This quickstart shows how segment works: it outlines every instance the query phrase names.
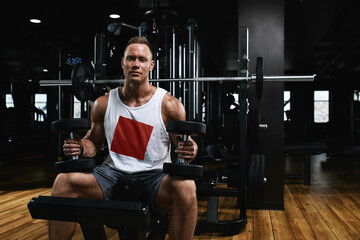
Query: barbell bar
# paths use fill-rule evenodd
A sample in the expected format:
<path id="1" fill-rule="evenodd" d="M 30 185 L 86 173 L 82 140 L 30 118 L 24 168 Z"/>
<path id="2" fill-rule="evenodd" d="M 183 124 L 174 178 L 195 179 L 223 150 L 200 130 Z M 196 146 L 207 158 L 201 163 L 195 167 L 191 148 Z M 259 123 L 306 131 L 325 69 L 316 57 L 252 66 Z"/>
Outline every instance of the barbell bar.
<path id="1" fill-rule="evenodd" d="M 195 81 L 202 82 L 209 82 L 232 81 L 251 81 L 252 83 L 256 83 L 256 74 L 248 77 L 208 77 L 186 78 L 179 78 L 149 79 L 150 82 L 191 82 Z M 316 74 L 312 75 L 286 76 L 273 75 L 263 77 L 264 82 L 310 82 L 315 80 Z M 72 86 L 72 80 L 40 80 L 40 86 Z M 84 81 L 85 83 L 92 84 L 103 84 L 124 83 L 126 79 L 119 79 L 93 80 L 89 79 Z"/>
<path id="2" fill-rule="evenodd" d="M 150 82 L 223 82 L 230 81 L 239 82 L 243 81 L 248 82 L 255 83 L 256 87 L 256 94 L 257 100 L 262 100 L 263 82 L 299 82 L 314 81 L 316 75 L 300 76 L 264 76 L 264 66 L 262 57 L 257 57 L 256 74 L 244 77 L 208 77 L 186 78 L 177 78 L 155 79 L 149 79 Z M 93 68 L 86 64 L 79 64 L 74 67 L 72 73 L 71 80 L 42 80 L 39 82 L 40 86 L 72 86 L 74 94 L 78 100 L 82 101 L 94 99 L 95 94 L 94 87 L 98 84 L 110 84 L 114 83 L 119 84 L 125 82 L 125 79 L 92 80 L 93 76 Z"/>
<path id="3" fill-rule="evenodd" d="M 314 81 L 316 75 L 291 76 L 263 76 L 262 81 L 256 81 L 256 74 L 249 77 L 209 77 L 187 78 L 179 78 L 157 79 L 149 79 L 150 82 L 192 82 L 196 81 L 201 82 L 210 82 L 245 81 L 249 81 L 256 84 L 256 95 L 258 100 L 262 100 L 262 88 L 263 82 L 309 82 Z M 98 80 L 84 79 L 81 84 L 79 81 L 69 80 L 42 80 L 39 82 L 40 86 L 72 86 L 74 93 L 78 100 L 82 101 L 92 99 L 94 95 L 94 90 L 90 89 L 97 84 L 117 84 L 124 83 L 126 79 L 114 79 Z"/>

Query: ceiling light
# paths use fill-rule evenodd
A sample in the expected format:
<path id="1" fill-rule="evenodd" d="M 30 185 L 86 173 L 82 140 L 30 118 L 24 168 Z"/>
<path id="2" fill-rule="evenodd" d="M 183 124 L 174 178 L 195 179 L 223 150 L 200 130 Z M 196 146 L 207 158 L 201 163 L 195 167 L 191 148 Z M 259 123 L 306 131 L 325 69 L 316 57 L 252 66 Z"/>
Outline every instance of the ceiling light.
<path id="1" fill-rule="evenodd" d="M 30 19 L 30 22 L 33 23 L 37 24 L 41 23 L 41 20 L 33 18 L 34 19 Z"/>
<path id="2" fill-rule="evenodd" d="M 113 19 L 117 19 L 121 17 L 120 16 L 119 14 L 110 14 L 109 17 Z"/>
<path id="3" fill-rule="evenodd" d="M 43 72 L 48 72 L 48 69 L 44 68 L 43 67 Z"/>

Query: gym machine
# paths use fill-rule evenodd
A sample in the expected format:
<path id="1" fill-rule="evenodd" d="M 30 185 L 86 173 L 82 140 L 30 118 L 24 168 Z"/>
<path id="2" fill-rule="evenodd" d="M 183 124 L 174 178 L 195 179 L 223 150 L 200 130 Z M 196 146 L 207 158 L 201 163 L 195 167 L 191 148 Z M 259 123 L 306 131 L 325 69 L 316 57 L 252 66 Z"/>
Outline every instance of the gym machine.
<path id="1" fill-rule="evenodd" d="M 306 76 L 264 76 L 263 71 L 263 59 L 258 57 L 257 61 L 256 74 L 252 75 L 248 73 L 249 56 L 248 51 L 249 37 L 247 27 L 240 27 L 239 73 L 237 77 L 199 77 L 198 69 L 194 68 L 198 63 L 198 56 L 192 55 L 199 51 L 194 49 L 199 45 L 194 38 L 194 30 L 197 25 L 191 22 L 188 29 L 188 43 L 182 47 L 176 47 L 176 34 L 173 35 L 173 49 L 179 49 L 179 53 L 172 56 L 178 56 L 178 59 L 172 58 L 172 63 L 177 62 L 179 67 L 187 65 L 189 69 L 175 71 L 175 66 L 168 78 L 159 78 L 158 68 L 154 70 L 155 77 L 149 80 L 156 86 L 160 86 L 160 84 L 166 84 L 168 91 L 182 101 L 188 111 L 187 119 L 201 121 L 204 115 L 209 114 L 202 109 L 208 109 L 206 105 L 209 101 L 206 97 L 205 102 L 202 93 L 206 92 L 208 83 L 231 82 L 236 85 L 238 96 L 238 105 L 237 109 L 239 125 L 237 128 L 239 138 L 237 139 L 238 155 L 230 159 L 236 166 L 235 171 L 231 174 L 237 178 L 227 180 L 235 182 L 235 189 L 215 189 L 211 187 L 205 187 L 206 189 L 200 193 L 208 196 L 208 203 L 207 218 L 203 221 L 199 221 L 196 229 L 197 233 L 206 232 L 215 232 L 222 233 L 226 235 L 234 235 L 241 231 L 246 225 L 247 218 L 246 211 L 248 205 L 247 201 L 261 201 L 261 189 L 264 182 L 264 170 L 265 160 L 264 156 L 248 154 L 248 132 L 249 128 L 258 135 L 261 129 L 266 129 L 268 126 L 259 122 L 259 113 L 252 114 L 257 121 L 250 122 L 248 127 L 248 112 L 249 108 L 246 95 L 248 85 L 255 84 L 256 90 L 257 100 L 262 100 L 263 82 L 287 82 L 314 81 L 316 75 Z M 71 80 L 44 80 L 40 81 L 40 86 L 72 86 L 75 93 L 83 91 L 82 100 L 94 100 L 93 98 L 95 89 L 98 84 L 120 84 L 124 82 L 124 79 L 94 79 L 91 68 L 87 64 L 75 65 Z M 238 208 L 240 211 L 240 217 L 231 221 L 219 221 L 217 217 L 218 203 L 219 196 L 232 196 L 238 198 Z M 157 58 L 156 50 L 153 55 L 157 65 L 161 65 Z M 190 53 L 187 56 L 182 54 L 186 52 Z M 205 121 L 210 121 L 210 118 L 205 118 Z M 189 62 L 183 64 L 185 59 Z"/>

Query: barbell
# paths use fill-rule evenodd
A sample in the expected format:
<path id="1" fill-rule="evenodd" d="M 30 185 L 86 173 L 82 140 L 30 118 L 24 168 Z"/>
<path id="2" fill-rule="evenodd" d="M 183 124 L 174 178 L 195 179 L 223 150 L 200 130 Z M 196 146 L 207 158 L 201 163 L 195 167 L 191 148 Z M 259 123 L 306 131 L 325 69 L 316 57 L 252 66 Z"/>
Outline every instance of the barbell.
<path id="1" fill-rule="evenodd" d="M 258 100 L 261 100 L 263 89 L 263 82 L 310 82 L 315 80 L 316 75 L 288 76 L 273 75 L 267 76 L 263 74 L 264 70 L 263 57 L 257 57 L 256 73 L 246 77 L 208 77 L 186 78 L 175 78 L 153 79 L 149 79 L 150 82 L 207 82 L 244 81 L 254 83 L 256 84 L 256 95 Z M 126 79 L 113 79 L 93 80 L 93 69 L 86 64 L 82 63 L 74 66 L 72 73 L 71 80 L 42 80 L 39 82 L 40 86 L 72 86 L 74 94 L 80 101 L 91 100 L 95 95 L 94 85 L 99 84 L 117 84 L 124 83 Z"/>

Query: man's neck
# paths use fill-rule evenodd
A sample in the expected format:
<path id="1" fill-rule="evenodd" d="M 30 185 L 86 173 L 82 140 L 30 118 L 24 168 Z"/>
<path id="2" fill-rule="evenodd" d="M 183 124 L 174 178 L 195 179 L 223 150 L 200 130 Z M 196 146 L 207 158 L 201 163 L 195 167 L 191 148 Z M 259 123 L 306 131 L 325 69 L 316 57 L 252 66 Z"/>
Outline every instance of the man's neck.
<path id="1" fill-rule="evenodd" d="M 151 85 L 147 82 L 146 83 L 138 84 L 131 83 L 128 81 L 126 81 L 124 86 L 119 89 L 119 94 L 122 101 L 127 105 L 133 107 L 141 106 L 149 101 L 153 95 L 156 89 Z"/>

